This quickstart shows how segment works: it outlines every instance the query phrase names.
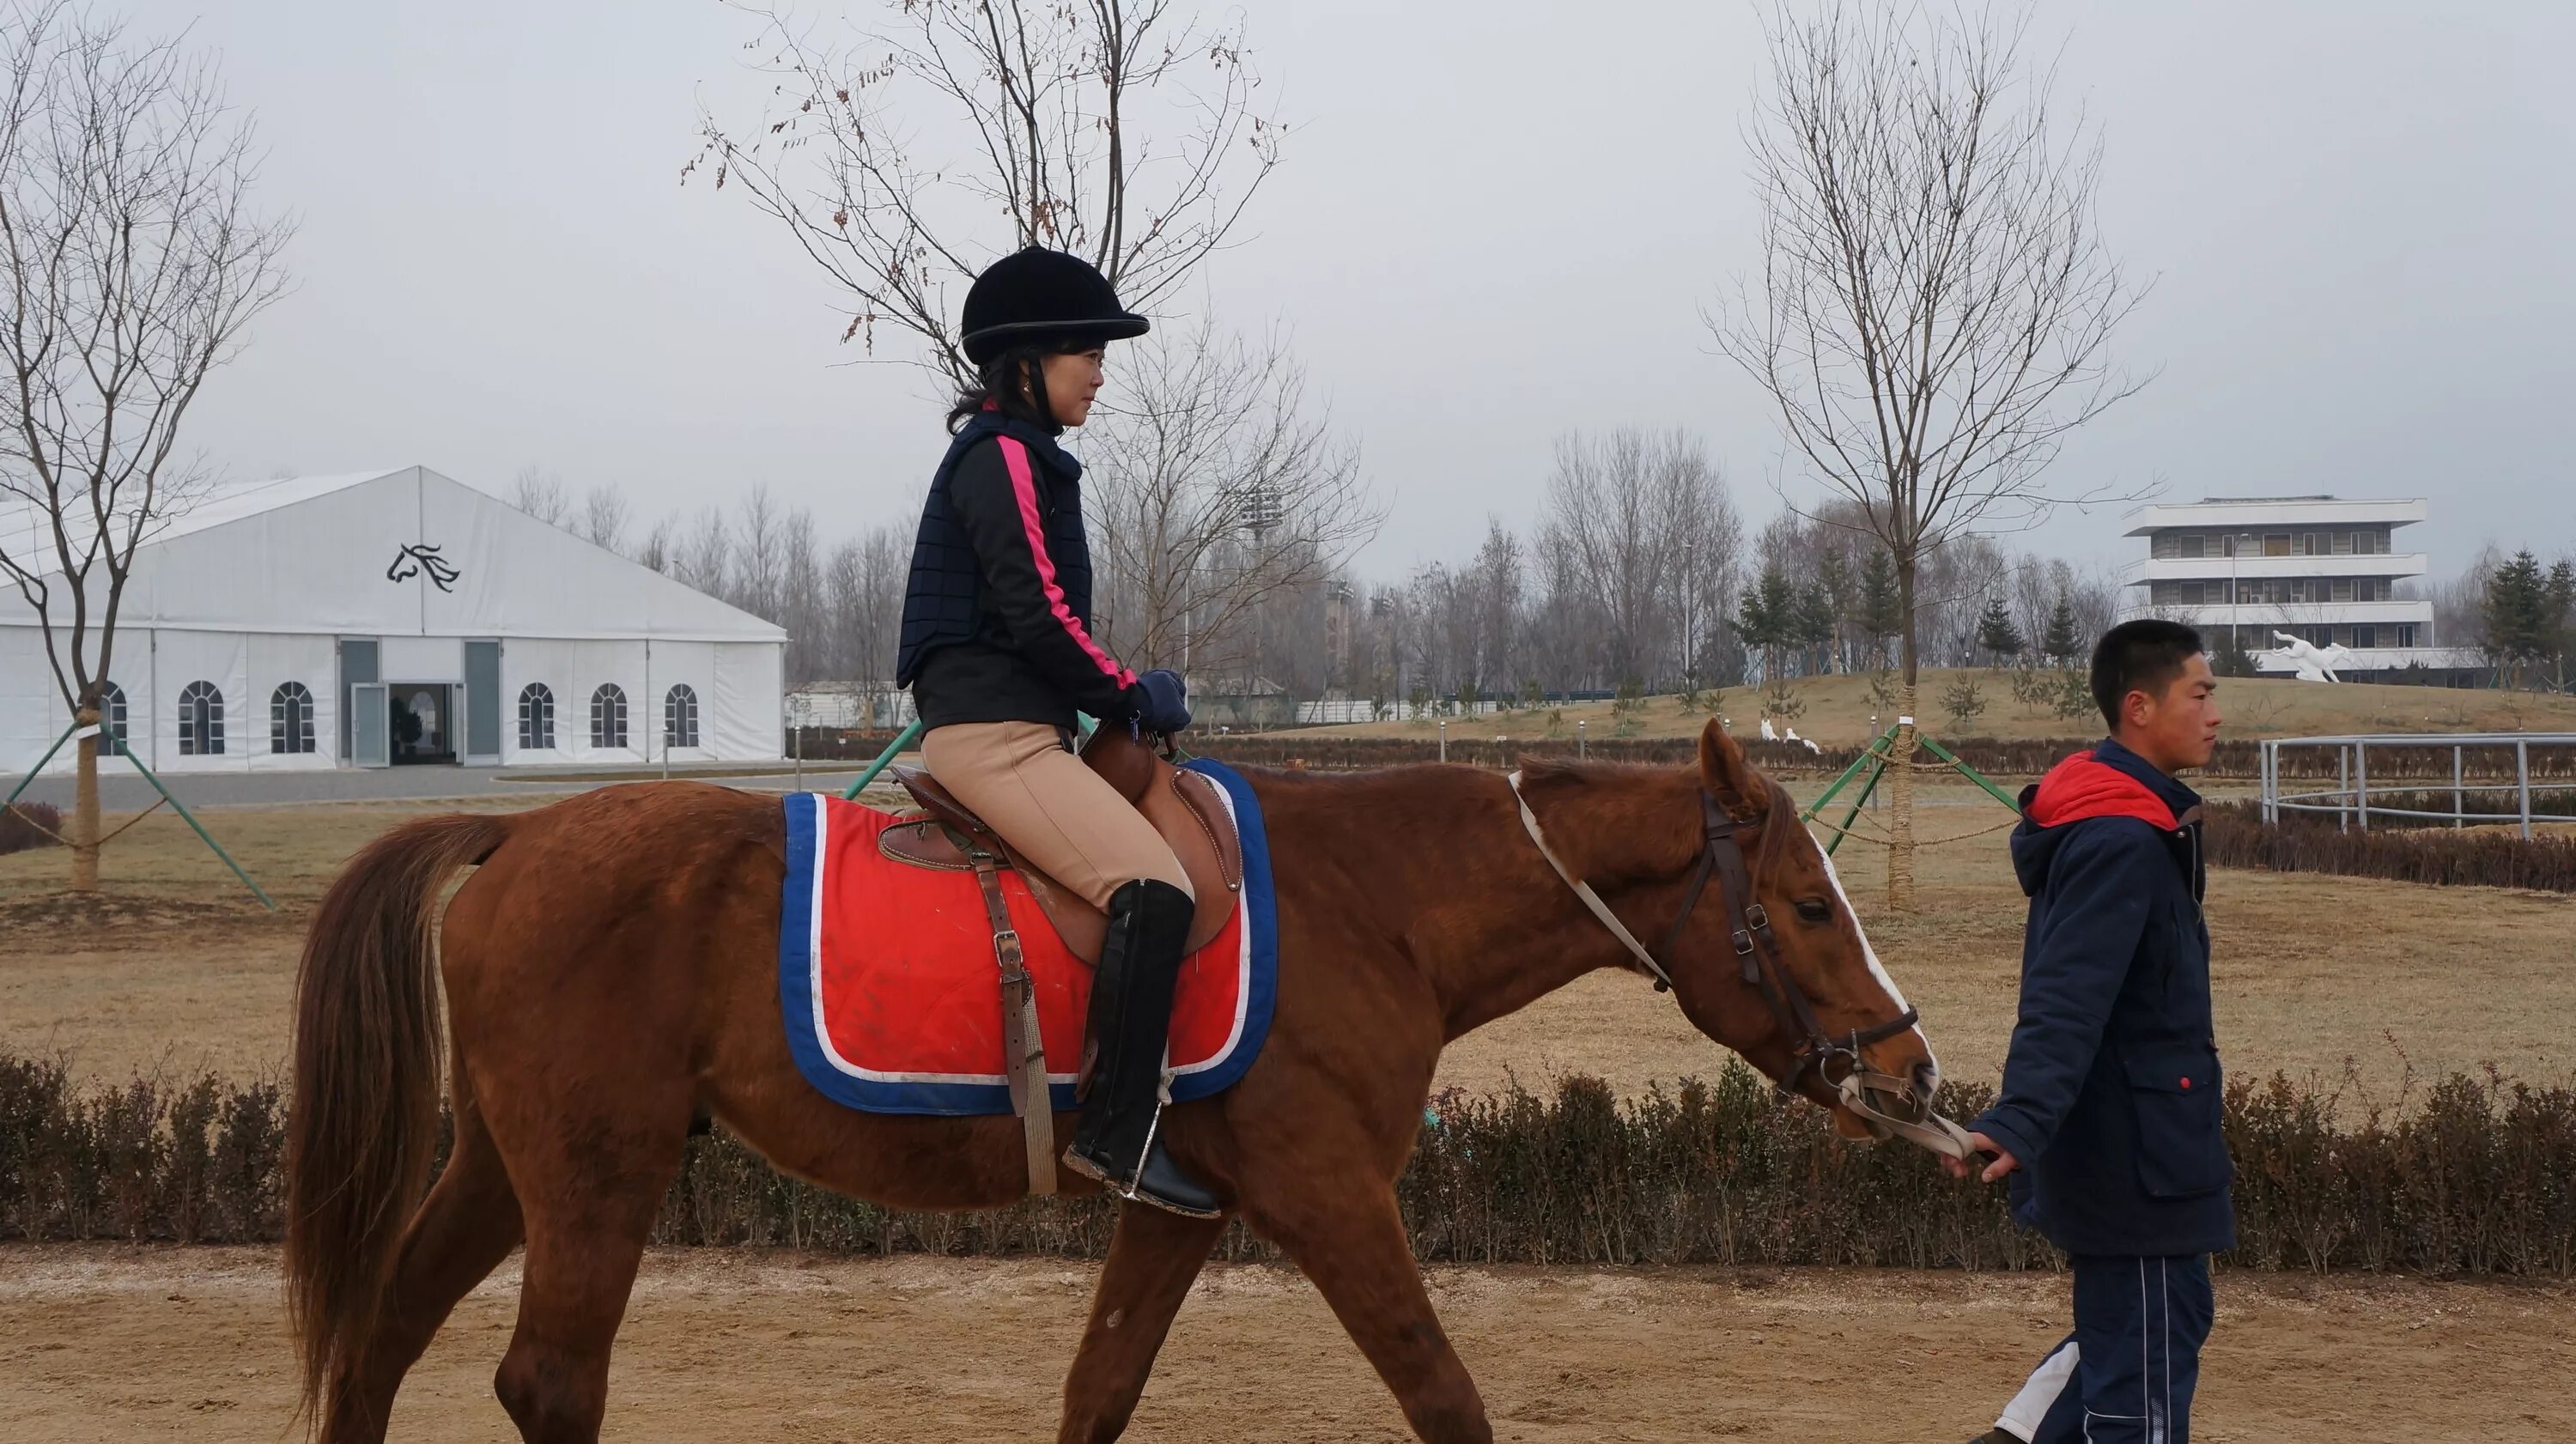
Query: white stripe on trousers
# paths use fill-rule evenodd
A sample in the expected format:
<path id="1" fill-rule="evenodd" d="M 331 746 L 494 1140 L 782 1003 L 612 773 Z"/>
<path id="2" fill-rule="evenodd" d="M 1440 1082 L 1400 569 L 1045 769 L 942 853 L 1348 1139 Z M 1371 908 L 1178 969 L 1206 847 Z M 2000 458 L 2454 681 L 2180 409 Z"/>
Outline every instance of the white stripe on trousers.
<path id="1" fill-rule="evenodd" d="M 2133 1416 L 2146 1422 L 2149 1444 L 2167 1444 L 2172 1420 L 2170 1288 L 2167 1261 L 2159 1257 L 2157 1287 L 2159 1318 L 2142 1320 L 2141 1415 Z M 2052 1405 L 2065 1389 L 2080 1387 L 2075 1377 L 2080 1357 L 2079 1345 L 2071 1339 L 2046 1357 L 1996 1419 L 1996 1426 L 2023 1440 L 2035 1439 Z M 2155 1403 L 2152 1333 L 2159 1328 L 2165 1337 L 2162 1410 Z M 2147 1300 L 2147 1281 L 2141 1256 L 2139 1306 L 2143 1315 Z M 2122 1416 L 2096 1414 L 2088 1409 L 2084 1413 L 2086 1439 L 2091 1439 L 2091 1420 Z"/>
<path id="2" fill-rule="evenodd" d="M 2078 1344 L 2070 1339 L 2044 1359 L 1998 1417 L 1996 1426 L 2023 1440 L 2035 1439 L 2046 1416 L 2062 1390 L 2075 1386 L 2074 1378 L 2079 1358 Z"/>

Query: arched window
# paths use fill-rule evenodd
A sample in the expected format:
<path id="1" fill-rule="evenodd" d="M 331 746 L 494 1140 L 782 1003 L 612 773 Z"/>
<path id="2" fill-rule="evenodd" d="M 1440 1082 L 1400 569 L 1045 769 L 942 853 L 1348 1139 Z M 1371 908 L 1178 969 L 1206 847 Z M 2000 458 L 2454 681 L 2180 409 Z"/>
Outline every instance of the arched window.
<path id="1" fill-rule="evenodd" d="M 699 746 L 698 702 L 693 689 L 684 684 L 673 686 L 666 695 L 664 738 L 664 748 L 695 748 Z"/>
<path id="2" fill-rule="evenodd" d="M 105 728 L 120 746 L 129 744 L 127 698 L 121 687 L 112 681 L 103 684 L 99 699 L 99 708 Z"/>
<path id="3" fill-rule="evenodd" d="M 179 751 L 181 755 L 220 755 L 224 753 L 224 704 L 221 692 L 210 681 L 200 680 L 189 683 L 182 693 L 178 705 Z"/>
<path id="4" fill-rule="evenodd" d="M 598 748 L 624 748 L 628 746 L 626 694 L 615 684 L 603 684 L 595 691 L 591 700 L 590 736 L 591 746 Z"/>
<path id="5" fill-rule="evenodd" d="M 314 719 L 314 700 L 308 688 L 300 682 L 288 681 L 275 688 L 271 703 L 271 741 L 273 754 L 309 754 L 316 750 Z"/>
<path id="6" fill-rule="evenodd" d="M 523 688 L 518 700 L 518 745 L 521 750 L 542 750 L 555 748 L 554 701 L 550 689 L 541 683 L 530 683 Z"/>

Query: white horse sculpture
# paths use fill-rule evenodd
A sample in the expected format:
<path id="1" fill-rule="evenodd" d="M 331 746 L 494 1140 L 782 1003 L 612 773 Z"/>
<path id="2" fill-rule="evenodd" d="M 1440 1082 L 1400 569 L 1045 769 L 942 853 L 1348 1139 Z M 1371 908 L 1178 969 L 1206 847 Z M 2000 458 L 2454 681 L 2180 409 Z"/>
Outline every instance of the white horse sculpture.
<path id="1" fill-rule="evenodd" d="M 2274 636 L 2285 645 L 2260 654 L 2285 660 L 2294 668 L 2298 680 L 2308 681 L 2341 682 L 2336 668 L 2357 666 L 2359 659 L 2343 644 L 2337 643 L 2321 649 L 2308 641 L 2276 630 Z"/>
<path id="2" fill-rule="evenodd" d="M 1760 719 L 1760 735 L 1763 741 L 1778 741 L 1779 737 L 1770 719 L 1766 715 Z"/>

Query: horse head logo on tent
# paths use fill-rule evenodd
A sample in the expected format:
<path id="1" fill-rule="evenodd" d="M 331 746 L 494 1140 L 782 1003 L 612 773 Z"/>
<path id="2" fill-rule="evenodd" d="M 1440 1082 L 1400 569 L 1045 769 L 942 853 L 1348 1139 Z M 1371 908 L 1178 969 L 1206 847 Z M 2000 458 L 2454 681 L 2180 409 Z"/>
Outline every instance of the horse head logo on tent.
<path id="1" fill-rule="evenodd" d="M 439 556 L 440 547 L 426 544 L 412 544 L 400 547 L 394 561 L 387 571 L 387 579 L 397 583 L 424 573 L 441 592 L 452 592 L 452 585 L 461 575 L 459 569 Z"/>

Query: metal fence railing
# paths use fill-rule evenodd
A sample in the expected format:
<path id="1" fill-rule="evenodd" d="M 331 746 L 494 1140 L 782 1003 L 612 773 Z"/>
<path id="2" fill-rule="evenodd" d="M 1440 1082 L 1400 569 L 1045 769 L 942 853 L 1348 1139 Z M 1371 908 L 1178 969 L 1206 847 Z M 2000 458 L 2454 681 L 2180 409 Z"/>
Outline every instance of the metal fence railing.
<path id="1" fill-rule="evenodd" d="M 2528 839 L 2535 823 L 2576 822 L 2576 811 L 2548 811 L 2551 797 L 2566 797 L 2568 788 L 2543 789 L 2541 806 L 2534 805 L 2534 755 L 2560 751 L 2576 757 L 2576 733 L 2516 733 L 2378 734 L 2271 739 L 2261 742 L 2259 777 L 2263 821 L 2276 824 L 2286 812 L 2335 816 L 2341 829 L 2369 830 L 2374 816 L 2400 825 L 2447 824 L 2453 827 L 2514 823 Z M 2283 786 L 2282 754 L 2295 749 L 2333 749 L 2337 757 L 2335 785 L 2291 792 Z M 2373 801 L 2373 757 L 2380 759 L 2379 801 Z M 2451 802 L 2447 810 L 2421 804 L 2446 798 Z M 2448 753 L 2448 780 L 2441 776 L 2439 762 Z M 2472 808 L 2470 801 L 2492 799 L 2497 805 Z M 2555 776 L 2567 775 L 2562 766 L 2548 770 Z"/>

